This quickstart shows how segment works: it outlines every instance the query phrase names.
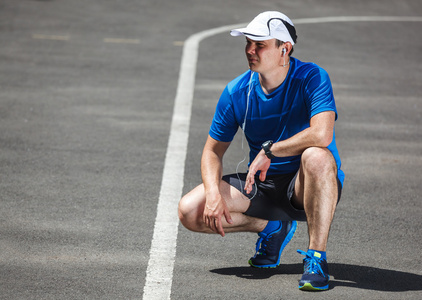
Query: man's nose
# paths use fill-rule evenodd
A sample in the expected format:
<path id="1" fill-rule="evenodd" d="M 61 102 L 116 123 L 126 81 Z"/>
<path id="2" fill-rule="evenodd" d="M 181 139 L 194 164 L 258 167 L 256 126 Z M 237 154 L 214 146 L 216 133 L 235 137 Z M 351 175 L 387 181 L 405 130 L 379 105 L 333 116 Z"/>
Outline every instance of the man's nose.
<path id="1" fill-rule="evenodd" d="M 246 52 L 249 54 L 255 54 L 255 47 L 252 45 L 248 45 L 250 46 L 247 46 Z"/>

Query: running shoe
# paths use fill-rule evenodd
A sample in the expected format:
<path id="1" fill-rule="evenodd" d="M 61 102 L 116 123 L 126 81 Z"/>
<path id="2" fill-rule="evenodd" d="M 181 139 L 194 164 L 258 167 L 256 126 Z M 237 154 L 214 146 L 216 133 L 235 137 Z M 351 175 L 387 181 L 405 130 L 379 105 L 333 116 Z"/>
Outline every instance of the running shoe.
<path id="1" fill-rule="evenodd" d="M 305 252 L 301 250 L 297 250 L 297 252 L 306 256 L 303 260 L 304 272 L 300 281 L 299 282 L 299 289 L 309 291 L 321 291 L 329 289 L 329 279 L 328 264 L 326 260 L 321 258 L 319 253 L 315 253 Z"/>
<path id="2" fill-rule="evenodd" d="M 297 221 L 282 221 L 280 227 L 276 230 L 268 234 L 262 233 L 264 232 L 258 233 L 259 237 L 256 243 L 256 252 L 254 256 L 250 258 L 249 263 L 252 267 L 263 268 L 274 268 L 280 265 L 280 257 L 282 252 L 285 247 L 291 240 L 296 230 L 297 226 Z"/>

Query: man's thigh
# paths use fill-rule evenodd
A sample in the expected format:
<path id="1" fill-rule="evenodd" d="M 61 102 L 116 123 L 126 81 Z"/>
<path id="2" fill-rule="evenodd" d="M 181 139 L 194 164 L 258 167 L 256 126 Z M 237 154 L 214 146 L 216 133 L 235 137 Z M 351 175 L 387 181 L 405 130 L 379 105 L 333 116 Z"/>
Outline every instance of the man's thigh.
<path id="1" fill-rule="evenodd" d="M 249 198 L 250 204 L 248 208 L 244 213 L 245 215 L 267 220 L 281 220 L 285 221 L 292 220 L 306 220 L 306 216 L 303 210 L 296 209 L 291 205 L 290 200 L 293 192 L 289 192 L 289 186 L 294 186 L 291 183 L 295 173 L 290 174 L 285 174 L 274 176 L 267 176 L 266 180 L 262 182 L 256 177 L 256 184 L 253 186 L 252 193 L 243 195 Z M 225 181 L 238 190 L 244 193 L 243 189 L 246 177 L 246 173 L 242 173 L 238 174 L 231 174 L 223 176 L 223 181 Z"/>
<path id="2" fill-rule="evenodd" d="M 247 196 L 246 196 L 238 189 L 230 184 L 223 180 L 221 180 L 220 183 L 220 191 L 222 195 L 225 200 L 230 212 L 238 212 L 243 213 L 248 209 L 250 205 L 250 201 Z"/>
<path id="3" fill-rule="evenodd" d="M 302 155 L 302 159 L 300 168 L 295 176 L 289 189 L 292 195 L 291 200 L 292 205 L 297 209 L 303 209 L 305 182 L 304 159 L 312 159 L 312 154 L 307 158 L 307 155 Z M 336 170 L 332 180 L 332 188 L 337 191 L 337 203 L 339 202 L 341 197 L 342 185 L 337 175 L 337 166 L 334 158 L 331 152 L 327 148 L 323 148 L 311 147 L 321 152 L 314 158 L 320 162 L 324 162 L 327 166 L 331 166 L 332 168 Z M 328 177 L 325 176 L 324 183 L 327 183 Z M 316 176 L 319 178 L 324 178 L 324 176 Z M 324 166 L 322 166 L 318 169 L 324 169 Z M 311 150 L 307 152 L 312 152 Z"/>
<path id="4" fill-rule="evenodd" d="M 220 180 L 220 191 L 221 195 L 226 202 L 228 208 L 230 212 L 237 212 L 244 213 L 248 208 L 250 204 L 250 200 L 244 195 L 235 187 L 223 180 Z M 206 198 L 204 184 L 200 184 L 188 193 L 184 198 L 186 198 L 185 203 L 188 204 L 191 209 L 196 209 L 202 214 L 205 208 Z"/>

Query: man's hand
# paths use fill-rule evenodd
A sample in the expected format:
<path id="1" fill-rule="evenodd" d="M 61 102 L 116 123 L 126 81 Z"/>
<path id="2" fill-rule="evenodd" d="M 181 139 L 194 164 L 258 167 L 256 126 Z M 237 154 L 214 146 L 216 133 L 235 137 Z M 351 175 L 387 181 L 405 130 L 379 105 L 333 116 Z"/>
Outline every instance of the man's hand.
<path id="1" fill-rule="evenodd" d="M 271 163 L 271 161 L 265 154 L 263 150 L 261 150 L 251 164 L 248 172 L 244 189 L 247 193 L 248 195 L 252 190 L 252 188 L 255 182 L 255 174 L 259 171 L 261 172 L 260 173 L 259 177 L 260 181 L 264 181 L 266 177 L 266 175 Z"/>
<path id="2" fill-rule="evenodd" d="M 219 234 L 224 238 L 225 234 L 223 227 L 222 220 L 222 215 L 229 224 L 233 223 L 231 216 L 225 201 L 219 193 L 214 196 L 207 195 L 207 198 L 204 210 L 203 216 L 203 220 L 207 227 L 208 227 L 214 232 Z"/>

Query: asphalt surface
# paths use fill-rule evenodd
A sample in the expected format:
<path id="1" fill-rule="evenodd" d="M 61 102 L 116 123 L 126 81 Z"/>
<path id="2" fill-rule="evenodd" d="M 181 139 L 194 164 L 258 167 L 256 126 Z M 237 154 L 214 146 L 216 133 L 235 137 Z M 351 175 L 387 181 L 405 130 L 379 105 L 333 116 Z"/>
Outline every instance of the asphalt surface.
<path id="1" fill-rule="evenodd" d="M 403 17 L 395 21 L 374 20 L 304 24 L 297 24 L 298 41 L 294 56 L 304 61 L 314 61 L 328 71 L 332 81 L 339 114 L 336 126 L 336 137 L 346 176 L 345 187 L 332 226 L 327 254 L 332 278 L 329 291 L 321 293 L 299 292 L 297 284 L 302 272 L 301 257 L 295 249 L 307 249 L 307 225 L 301 222 L 294 238 L 284 251 L 282 266 L 273 270 L 259 270 L 248 267 L 247 261 L 254 252 L 257 235 L 247 233 L 230 234 L 225 237 L 195 234 L 179 226 L 170 299 L 422 299 L 421 221 L 422 115 L 422 52 L 422 21 L 406 21 L 405 17 L 422 17 L 422 2 L 417 0 L 385 1 L 298 0 L 285 3 L 277 1 L 201 1 L 33 0 L 0 0 L 0 299 L 142 299 L 179 73 L 184 41 L 193 34 L 212 28 L 249 21 L 261 11 L 281 10 L 292 19 L 352 16 Z M 200 43 L 184 180 L 184 193 L 200 183 L 200 157 L 217 100 L 226 83 L 247 68 L 243 52 L 244 41 L 224 33 L 210 37 Z M 243 155 L 238 136 L 225 157 L 225 172 L 233 172 Z"/>

